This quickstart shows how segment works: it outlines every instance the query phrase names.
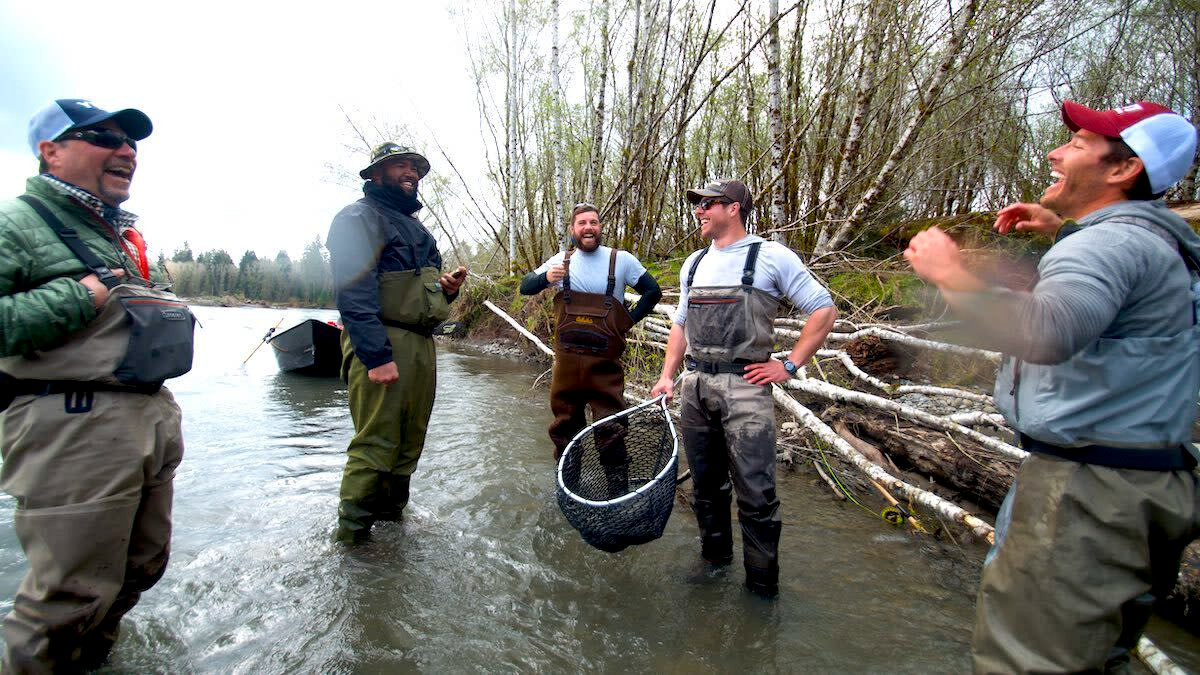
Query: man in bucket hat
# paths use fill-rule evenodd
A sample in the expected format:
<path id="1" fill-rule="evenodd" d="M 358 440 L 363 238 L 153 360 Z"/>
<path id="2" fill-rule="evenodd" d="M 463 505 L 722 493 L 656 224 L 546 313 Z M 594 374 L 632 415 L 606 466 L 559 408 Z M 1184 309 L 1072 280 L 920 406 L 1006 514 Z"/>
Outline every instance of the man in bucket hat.
<path id="1" fill-rule="evenodd" d="M 441 273 L 442 260 L 433 237 L 414 215 L 423 206 L 417 197 L 418 184 L 431 168 L 425 156 L 389 141 L 373 149 L 369 165 L 362 170 L 364 197 L 338 212 L 331 225 L 328 239 L 336 302 L 344 326 L 342 376 L 348 383 L 348 400 L 355 431 L 348 449 L 348 457 L 341 484 L 336 539 L 347 544 L 365 541 L 374 522 L 399 520 L 409 498 L 410 479 L 420 457 L 435 395 L 436 375 L 433 329 L 448 317 L 449 307 L 466 278 L 466 268 L 460 266 L 452 273 Z"/>
<path id="2" fill-rule="evenodd" d="M 731 497 L 736 490 L 738 521 L 741 528 L 746 588 L 760 596 L 773 599 L 779 592 L 778 547 L 782 525 L 776 491 L 776 429 L 771 384 L 788 380 L 816 353 L 835 323 L 837 311 L 827 290 L 813 277 L 794 251 L 746 232 L 745 220 L 754 204 L 748 188 L 738 180 L 715 181 L 686 193 L 704 238 L 713 240 L 711 246 L 691 254 L 681 267 L 679 304 L 669 336 L 662 372 L 650 394 L 673 396 L 675 373 L 686 360 L 687 373 L 681 383 L 681 426 L 684 446 L 693 478 L 692 505 L 700 532 L 702 560 L 716 569 L 732 563 Z M 786 359 L 771 359 L 774 350 L 773 323 L 785 298 L 810 317 Z"/>
<path id="3" fill-rule="evenodd" d="M 978 596 L 973 655 L 976 672 L 1083 672 L 1119 668 L 1136 645 L 1154 604 L 1174 587 L 1182 551 L 1198 532 L 1194 451 L 1189 439 L 1200 382 L 1200 354 L 1194 285 L 1200 278 L 1200 238 L 1158 198 L 1191 170 L 1196 150 L 1196 130 L 1187 120 L 1159 104 L 1140 102 L 1113 110 L 1094 110 L 1067 100 L 1060 111 L 1072 137 L 1048 155 L 1053 180 L 1037 204 L 1015 203 L 999 211 L 996 229 L 1056 233 L 1056 242 L 1039 263 L 1037 284 L 1025 293 L 990 287 L 965 269 L 954 241 L 935 227 L 915 236 L 904 254 L 917 273 L 938 287 L 950 305 L 977 330 L 981 344 L 1006 353 L 994 391 L 995 403 L 1030 453 L 997 517 L 996 542 L 985 563 Z"/>
<path id="4" fill-rule="evenodd" d="M 28 179 L 26 194 L 0 204 L 0 399 L 0 446 L 4 455 L 0 483 L 15 500 L 14 529 L 30 564 L 4 623 L 5 672 L 76 672 L 101 666 L 116 640 L 121 619 L 162 576 L 168 561 L 174 474 L 183 454 L 180 410 L 170 392 L 156 383 L 130 387 L 113 379 L 115 361 L 122 356 L 141 356 L 129 334 L 122 302 L 133 287 L 147 299 L 151 285 L 145 251 L 134 225 L 137 217 L 119 207 L 127 199 L 137 164 L 137 143 L 152 133 L 150 118 L 136 109 L 107 111 L 84 99 L 59 99 L 37 113 L 29 124 L 28 145 L 40 164 L 40 174 Z M 155 311 L 167 311 L 191 336 L 188 311 L 177 301 L 158 303 Z"/>

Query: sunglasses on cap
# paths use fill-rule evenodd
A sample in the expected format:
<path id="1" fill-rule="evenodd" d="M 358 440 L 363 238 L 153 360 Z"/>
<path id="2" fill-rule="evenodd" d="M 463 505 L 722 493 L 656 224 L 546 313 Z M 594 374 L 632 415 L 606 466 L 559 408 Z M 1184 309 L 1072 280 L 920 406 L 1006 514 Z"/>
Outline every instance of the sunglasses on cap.
<path id="1" fill-rule="evenodd" d="M 137 145 L 135 140 L 123 134 L 107 129 L 88 129 L 90 130 L 71 131 L 60 136 L 56 141 L 71 140 L 81 140 L 91 145 L 111 150 L 119 148 L 124 144 L 128 144 L 132 150 L 137 151 Z"/>
<path id="2" fill-rule="evenodd" d="M 733 203 L 733 202 L 725 198 L 719 197 L 706 197 L 697 202 L 696 206 L 701 210 L 706 210 L 715 204 L 726 205 Z"/>

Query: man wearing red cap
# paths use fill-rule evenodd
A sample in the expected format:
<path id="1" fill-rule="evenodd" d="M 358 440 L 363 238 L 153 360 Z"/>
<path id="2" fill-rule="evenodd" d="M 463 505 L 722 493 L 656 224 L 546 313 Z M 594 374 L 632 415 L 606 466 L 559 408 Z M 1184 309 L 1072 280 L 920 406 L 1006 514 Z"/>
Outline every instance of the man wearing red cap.
<path id="1" fill-rule="evenodd" d="M 975 672 L 1077 672 L 1119 667 L 1135 647 L 1156 600 L 1173 589 L 1183 548 L 1198 532 L 1194 449 L 1189 440 L 1200 382 L 1200 337 L 1193 289 L 1200 280 L 1200 238 L 1158 198 L 1191 170 L 1196 150 L 1196 129 L 1183 117 L 1148 101 L 1100 112 L 1069 101 L 1062 106 L 1062 119 L 1074 135 L 1047 156 L 1054 180 L 1037 204 L 1017 203 L 1000 210 L 995 228 L 1056 233 L 1056 242 L 1039 263 L 1037 283 L 1026 293 L 990 287 L 966 270 L 954 242 L 936 227 L 916 235 L 904 254 L 918 275 L 937 285 L 949 304 L 979 333 L 981 343 L 1008 355 L 999 371 L 993 398 L 1029 454 L 997 517 L 996 543 L 985 561 L 979 590 L 973 650 Z"/>

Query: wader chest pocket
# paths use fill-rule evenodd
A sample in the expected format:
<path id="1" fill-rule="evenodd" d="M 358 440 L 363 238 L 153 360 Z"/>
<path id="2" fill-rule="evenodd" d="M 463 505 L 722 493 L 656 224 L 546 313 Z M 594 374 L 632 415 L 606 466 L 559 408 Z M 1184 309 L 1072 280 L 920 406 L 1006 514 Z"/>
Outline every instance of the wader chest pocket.
<path id="1" fill-rule="evenodd" d="M 187 373 L 192 367 L 193 357 L 194 317 L 186 305 L 178 301 L 162 298 L 137 296 L 118 298 L 124 310 L 129 331 L 129 339 L 124 358 L 113 374 L 121 383 L 133 385 L 152 385 Z"/>
<path id="2" fill-rule="evenodd" d="M 559 340 L 563 349 L 572 352 L 588 354 L 601 354 L 610 350 L 611 342 L 609 336 L 598 330 L 581 327 L 579 328 L 565 328 L 559 332 Z"/>
<path id="3" fill-rule="evenodd" d="M 690 341 L 694 346 L 721 347 L 740 345 L 747 340 L 747 322 L 745 299 L 737 296 L 732 297 L 710 296 L 688 298 L 688 320 L 694 327 Z"/>

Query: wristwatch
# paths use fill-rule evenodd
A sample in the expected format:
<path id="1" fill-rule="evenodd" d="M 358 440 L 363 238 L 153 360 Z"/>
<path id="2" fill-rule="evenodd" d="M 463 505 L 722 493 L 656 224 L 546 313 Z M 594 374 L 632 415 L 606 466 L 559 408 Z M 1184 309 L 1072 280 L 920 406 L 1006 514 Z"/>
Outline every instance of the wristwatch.
<path id="1" fill-rule="evenodd" d="M 783 365 L 786 371 L 789 375 L 794 377 L 799 367 L 788 359 L 783 359 Z"/>

